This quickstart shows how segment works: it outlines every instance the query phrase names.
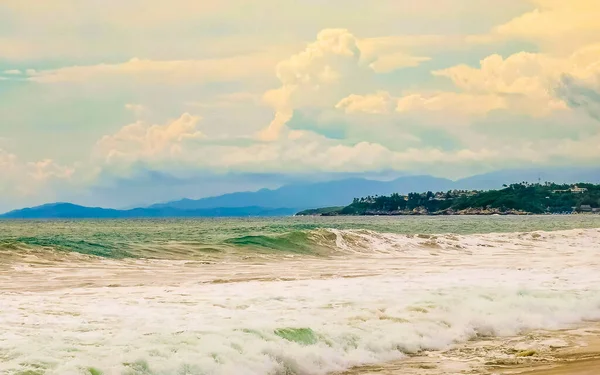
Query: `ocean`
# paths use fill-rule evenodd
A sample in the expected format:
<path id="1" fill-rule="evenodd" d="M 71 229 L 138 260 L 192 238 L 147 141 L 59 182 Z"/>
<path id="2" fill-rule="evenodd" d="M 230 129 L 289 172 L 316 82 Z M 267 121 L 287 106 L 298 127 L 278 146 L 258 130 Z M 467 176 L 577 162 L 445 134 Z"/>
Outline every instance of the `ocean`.
<path id="1" fill-rule="evenodd" d="M 360 369 L 392 363 L 400 374 L 484 373 L 490 363 L 505 363 L 527 344 L 548 345 L 549 340 L 558 340 L 563 330 L 600 320 L 600 215 L 569 215 L 565 216 L 397 217 L 304 217 L 260 219 L 33 221 L 0 221 L 0 374 L 15 375 L 133 375 L 268 374 L 287 375 L 360 373 Z M 411 366 L 411 359 L 427 356 L 456 365 L 450 370 L 438 364 Z"/>

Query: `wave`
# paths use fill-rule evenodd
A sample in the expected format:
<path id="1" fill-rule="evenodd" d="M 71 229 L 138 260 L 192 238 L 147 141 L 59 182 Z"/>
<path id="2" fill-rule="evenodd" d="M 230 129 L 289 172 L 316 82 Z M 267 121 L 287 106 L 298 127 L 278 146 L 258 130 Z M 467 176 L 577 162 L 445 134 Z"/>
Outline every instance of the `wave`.
<path id="1" fill-rule="evenodd" d="M 243 228 L 215 239 L 198 235 L 183 238 L 162 235 L 162 241 L 148 241 L 133 234 L 112 237 L 89 236 L 80 241 L 64 236 L 36 236 L 5 239 L 0 245 L 0 255 L 23 263 L 88 259 L 100 262 L 32 267 L 0 261 L 2 308 L 0 323 L 0 374 L 117 374 L 121 375 L 230 374 L 306 375 L 335 373 L 356 366 L 392 361 L 427 351 L 443 350 L 475 340 L 527 334 L 538 345 L 544 345 L 533 330 L 561 329 L 590 320 L 600 320 L 600 295 L 598 284 L 600 229 L 474 234 L 400 234 L 361 229 L 308 229 L 251 234 Z M 464 362 L 476 356 L 477 363 L 514 358 L 519 348 L 512 338 L 451 354 Z M 208 256 L 221 261 L 209 265 L 199 262 L 166 262 L 162 259 L 187 259 Z M 251 253 L 273 258 L 274 262 L 244 262 Z M 156 262 L 138 258 L 159 258 Z"/>
<path id="2" fill-rule="evenodd" d="M 38 373 L 48 375 L 95 373 L 130 375 L 220 374 L 277 375 L 324 374 L 346 370 L 350 367 L 396 360 L 427 351 L 445 350 L 453 345 L 476 339 L 512 336 L 538 329 L 560 329 L 583 320 L 600 319 L 600 296 L 597 291 L 557 290 L 552 291 L 540 289 L 544 280 L 522 273 L 487 272 L 483 280 L 480 273 L 471 275 L 467 284 L 460 273 L 446 275 L 443 287 L 435 285 L 427 275 L 304 281 L 158 287 L 148 285 L 123 288 L 103 288 L 82 291 L 75 289 L 66 294 L 30 293 L 3 299 L 3 321 L 0 325 L 0 372 L 10 374 Z M 478 356 L 512 359 L 518 350 L 514 342 L 480 347 Z M 44 321 L 43 327 L 31 326 Z M 528 289 L 517 286 L 528 283 Z M 481 353 L 486 347 L 491 353 Z"/>
<path id="3" fill-rule="evenodd" d="M 370 230 L 343 230 L 330 228 L 270 235 L 243 236 L 230 239 L 226 243 L 244 248 L 263 249 L 283 253 L 296 253 L 326 256 L 361 255 L 376 256 L 409 256 L 455 254 L 472 254 L 476 252 L 485 252 L 485 249 L 510 249 L 516 251 L 528 252 L 532 247 L 540 248 L 553 248 L 559 246 L 589 245 L 593 243 L 600 244 L 600 229 L 582 229 L 548 232 L 543 231 L 506 233 L 494 233 L 470 235 L 444 234 L 405 234 L 383 233 Z"/>
<path id="4" fill-rule="evenodd" d="M 244 257 L 255 255 L 270 257 L 298 255 L 325 257 L 348 256 L 426 256 L 446 254 L 470 254 L 484 252 L 491 248 L 507 248 L 525 253 L 533 247 L 551 249 L 557 246 L 571 246 L 589 243 L 600 243 L 600 229 L 578 229 L 548 232 L 540 231 L 533 232 L 495 233 L 468 235 L 446 234 L 406 234 L 384 233 L 371 230 L 354 230 L 325 228 L 321 229 L 290 231 L 282 233 L 235 236 L 216 242 L 204 241 L 200 238 L 195 241 L 162 241 L 138 242 L 134 240 L 125 241 L 79 240 L 57 237 L 22 237 L 0 241 L 0 259 L 16 258 L 25 256 L 48 257 L 55 258 L 72 254 L 94 258 L 127 259 L 127 258 L 150 259 L 192 260 L 201 258 Z"/>

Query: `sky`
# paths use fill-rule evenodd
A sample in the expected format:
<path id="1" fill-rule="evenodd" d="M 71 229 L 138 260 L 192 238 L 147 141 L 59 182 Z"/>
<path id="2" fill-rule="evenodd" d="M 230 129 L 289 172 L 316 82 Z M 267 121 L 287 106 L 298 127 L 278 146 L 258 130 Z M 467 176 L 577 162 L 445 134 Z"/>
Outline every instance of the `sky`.
<path id="1" fill-rule="evenodd" d="M 600 163 L 600 1 L 594 0 L 314 0 L 225 0 L 221 1 L 161 0 L 0 0 L 0 210 L 57 201 L 71 201 L 82 204 L 120 207 L 275 186 L 292 182 L 354 176 L 389 176 L 405 174 L 429 174 L 453 179 L 501 169 L 541 166 L 592 166 Z"/>

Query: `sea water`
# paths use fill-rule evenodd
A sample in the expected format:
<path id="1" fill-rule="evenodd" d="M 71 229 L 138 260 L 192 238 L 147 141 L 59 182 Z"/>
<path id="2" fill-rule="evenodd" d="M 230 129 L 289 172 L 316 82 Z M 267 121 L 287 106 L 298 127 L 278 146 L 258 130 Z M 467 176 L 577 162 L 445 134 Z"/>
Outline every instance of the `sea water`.
<path id="1" fill-rule="evenodd" d="M 399 361 L 409 356 L 443 351 L 463 343 L 498 337 L 520 336 L 537 329 L 557 330 L 587 321 L 600 320 L 600 216 L 531 216 L 527 217 L 394 217 L 168 220 L 34 221 L 0 221 L 0 374 L 38 375 L 229 374 L 334 374 L 359 366 Z M 461 350 L 453 353 L 460 360 Z"/>

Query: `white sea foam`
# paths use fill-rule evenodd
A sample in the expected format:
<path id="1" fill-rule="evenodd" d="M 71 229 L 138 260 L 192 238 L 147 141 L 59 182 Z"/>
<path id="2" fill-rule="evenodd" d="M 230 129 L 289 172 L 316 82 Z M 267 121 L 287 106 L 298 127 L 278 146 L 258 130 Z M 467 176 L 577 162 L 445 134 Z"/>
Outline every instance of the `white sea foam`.
<path id="1" fill-rule="evenodd" d="M 531 329 L 558 329 L 572 323 L 600 319 L 599 263 L 600 229 L 555 232 L 494 234 L 466 236 L 411 237 L 362 231 L 336 232 L 341 258 L 327 259 L 309 258 L 262 264 L 243 264 L 186 265 L 181 263 L 104 261 L 91 264 L 77 263 L 58 268 L 15 266 L 2 274 L 13 285 L 2 284 L 0 319 L 0 374 L 17 374 L 32 370 L 51 375 L 90 374 L 90 367 L 108 374 L 324 374 L 363 364 L 390 361 L 423 350 L 437 350 L 480 336 L 516 335 Z M 48 279 L 48 291 L 38 287 Z M 118 281 L 122 286 L 108 287 Z"/>

